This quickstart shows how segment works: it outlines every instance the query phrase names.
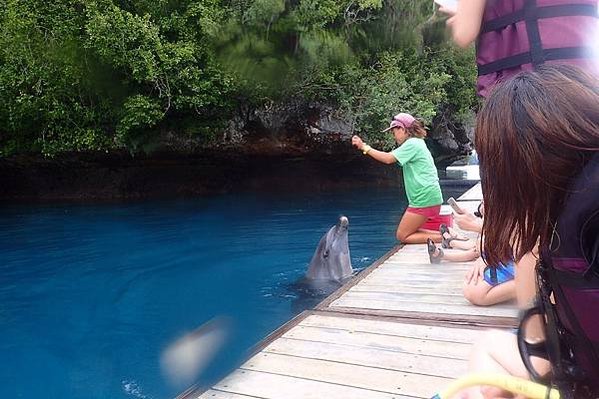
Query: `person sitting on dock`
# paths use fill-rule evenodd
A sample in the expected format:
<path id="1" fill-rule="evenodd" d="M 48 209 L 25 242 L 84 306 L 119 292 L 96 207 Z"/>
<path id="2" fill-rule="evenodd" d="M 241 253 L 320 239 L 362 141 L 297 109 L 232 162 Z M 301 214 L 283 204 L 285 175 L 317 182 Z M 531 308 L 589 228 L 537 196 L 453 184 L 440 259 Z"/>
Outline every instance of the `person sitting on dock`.
<path id="1" fill-rule="evenodd" d="M 480 238 L 476 240 L 471 240 L 465 237 L 460 237 L 458 232 L 443 225 L 439 228 L 443 238 L 441 246 L 447 250 L 439 249 L 430 239 L 427 243 L 428 250 L 431 263 L 438 263 L 442 260 L 454 262 L 462 262 L 475 261 L 471 268 L 466 274 L 463 289 L 463 295 L 472 304 L 480 306 L 488 306 L 512 300 L 516 298 L 515 267 L 513 260 L 493 266 L 488 266 L 480 256 Z M 478 231 L 479 223 L 473 222 L 472 227 Z M 478 212 L 482 215 L 484 208 L 481 203 Z M 446 251 L 451 248 L 462 249 L 461 251 Z"/>
<path id="2" fill-rule="evenodd" d="M 453 214 L 454 221 L 457 226 L 462 230 L 473 231 L 471 232 L 481 233 L 483 224 L 482 217 L 482 201 L 479 206 L 477 211 L 473 213 L 466 211 L 460 214 L 456 213 Z"/>
<path id="3" fill-rule="evenodd" d="M 480 306 L 488 306 L 512 300 L 516 297 L 516 288 L 514 279 L 515 275 L 515 266 L 513 260 L 505 263 L 500 263 L 495 266 L 488 266 L 480 256 L 476 244 L 468 250 L 443 251 L 441 248 L 437 248 L 433 242 L 427 242 L 431 263 L 438 263 L 442 260 L 446 260 L 452 262 L 469 262 L 474 261 L 473 265 L 466 274 L 463 287 L 463 295 L 470 303 Z"/>
<path id="4" fill-rule="evenodd" d="M 444 224 L 440 224 L 439 231 L 442 237 L 442 249 L 437 247 L 432 239 L 427 239 L 427 246 L 430 263 L 435 264 L 439 263 L 443 260 L 451 262 L 468 262 L 476 260 L 480 258 L 479 248 L 481 247 L 480 232 L 482 228 L 482 223 L 479 224 L 476 220 L 470 221 L 468 215 L 472 215 L 472 218 L 477 219 L 473 214 L 457 214 L 453 216 L 464 216 L 461 228 L 464 230 L 469 230 L 480 234 L 476 240 L 462 236 L 455 230 Z M 483 211 L 480 203 L 478 212 Z"/>
<path id="5" fill-rule="evenodd" d="M 488 263 L 505 262 L 513 256 L 518 261 L 538 245 L 536 313 L 527 312 L 534 317 L 523 319 L 518 336 L 511 331 L 493 331 L 483 336 L 473 349 L 470 362 L 470 372 L 492 372 L 512 375 L 528 379 L 542 377 L 547 384 L 558 388 L 562 397 L 575 398 L 599 397 L 599 304 L 599 117 L 599 81 L 593 76 L 571 66 L 553 66 L 519 74 L 495 89 L 478 115 L 475 143 L 481 162 L 481 175 L 483 194 L 487 207 L 483 229 L 486 239 L 485 252 Z M 511 397 L 495 388 L 484 388 L 484 398 Z M 476 388 L 466 392 L 469 399 L 483 397 L 482 389 Z M 545 354 L 540 353 L 541 343 L 547 350 Z M 527 346 L 533 344 L 537 349 L 531 352 Z"/>
<path id="6" fill-rule="evenodd" d="M 437 242 L 441 242 L 441 236 L 437 230 L 442 222 L 439 216 L 443 200 L 436 167 L 424 140 L 426 133 L 423 123 L 407 113 L 401 113 L 394 116 L 388 128 L 384 132 L 391 130 L 399 147 L 390 152 L 379 151 L 366 144 L 358 135 L 352 136 L 352 145 L 379 162 L 386 164 L 395 164 L 402 167 L 404 184 L 408 199 L 409 205 L 402 217 L 396 232 L 396 238 L 403 243 L 416 244 L 426 243 L 428 237 Z"/>

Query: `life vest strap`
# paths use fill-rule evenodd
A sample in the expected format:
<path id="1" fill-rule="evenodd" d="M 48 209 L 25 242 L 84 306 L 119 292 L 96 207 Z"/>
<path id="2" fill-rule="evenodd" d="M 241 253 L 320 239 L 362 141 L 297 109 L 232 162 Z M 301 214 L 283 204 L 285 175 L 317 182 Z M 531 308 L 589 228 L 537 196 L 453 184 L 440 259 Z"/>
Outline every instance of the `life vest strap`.
<path id="1" fill-rule="evenodd" d="M 570 288 L 581 289 L 599 289 L 599 279 L 596 275 L 592 274 L 588 274 L 586 277 L 579 273 L 569 272 L 553 268 L 555 269 L 550 270 L 554 277 L 555 281 L 559 284 Z"/>
<path id="2" fill-rule="evenodd" d="M 538 7 L 531 7 L 526 13 L 523 8 L 514 12 L 488 21 L 483 24 L 481 31 L 482 34 L 502 29 L 506 27 L 528 19 L 541 19 L 568 16 L 578 16 L 599 17 L 597 5 L 588 4 L 569 4 L 565 5 L 561 5 Z"/>
<path id="3" fill-rule="evenodd" d="M 532 52 L 529 51 L 501 59 L 487 64 L 477 64 L 478 76 L 481 76 L 502 70 L 511 69 L 526 64 L 533 64 Z M 566 48 L 542 49 L 542 57 L 544 61 L 572 59 L 588 59 L 597 57 L 597 53 L 596 50 L 589 47 L 564 47 Z"/>

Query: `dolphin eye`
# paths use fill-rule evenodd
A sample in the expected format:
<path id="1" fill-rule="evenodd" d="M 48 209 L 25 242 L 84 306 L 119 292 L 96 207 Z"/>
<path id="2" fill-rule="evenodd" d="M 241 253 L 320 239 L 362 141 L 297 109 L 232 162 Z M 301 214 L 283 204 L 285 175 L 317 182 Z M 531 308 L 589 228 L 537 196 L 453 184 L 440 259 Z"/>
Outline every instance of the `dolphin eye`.
<path id="1" fill-rule="evenodd" d="M 325 258 L 327 258 L 329 255 L 329 251 L 328 249 L 324 251 L 323 256 Z"/>

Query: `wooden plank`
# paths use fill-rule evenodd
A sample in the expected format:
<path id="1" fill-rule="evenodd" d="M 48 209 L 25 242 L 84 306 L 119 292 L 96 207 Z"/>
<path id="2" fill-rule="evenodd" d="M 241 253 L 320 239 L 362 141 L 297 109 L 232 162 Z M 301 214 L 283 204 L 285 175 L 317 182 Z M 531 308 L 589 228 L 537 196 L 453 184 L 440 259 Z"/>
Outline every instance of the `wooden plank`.
<path id="1" fill-rule="evenodd" d="M 408 322 L 429 323 L 434 323 L 444 325 L 469 326 L 477 328 L 512 328 L 516 327 L 518 323 L 518 319 L 513 317 L 493 316 L 483 316 L 463 314 L 456 315 L 450 314 L 397 310 L 392 310 L 376 309 L 336 306 L 332 309 L 336 314 L 351 317 L 365 317 L 380 318 L 401 319 Z"/>
<path id="2" fill-rule="evenodd" d="M 433 304 L 447 304 L 468 306 L 472 306 L 463 296 L 455 295 L 445 295 L 437 289 L 437 292 L 425 294 L 419 293 L 414 294 L 399 291 L 395 292 L 358 291 L 351 289 L 347 294 L 342 297 L 345 298 L 350 298 L 355 300 L 376 301 L 401 302 L 415 302 Z"/>
<path id="3" fill-rule="evenodd" d="M 402 282 L 398 283 L 386 281 L 382 282 L 378 282 L 365 284 L 362 284 L 352 287 L 351 291 L 358 292 L 399 292 L 413 294 L 431 294 L 431 289 L 430 284 L 426 284 L 419 286 L 414 286 L 409 283 Z M 438 292 L 441 292 L 445 295 L 459 296 L 463 298 L 463 291 L 461 286 L 456 285 L 454 286 L 448 286 L 438 287 Z"/>
<path id="4" fill-rule="evenodd" d="M 200 399 L 249 399 L 262 398 L 257 396 L 250 396 L 237 394 L 229 392 L 225 392 L 211 389 L 198 396 L 193 397 Z"/>
<path id="5" fill-rule="evenodd" d="M 369 281 L 373 281 L 375 279 L 392 280 L 409 284 L 413 283 L 417 285 L 420 284 L 429 284 L 431 287 L 431 291 L 434 291 L 436 285 L 445 284 L 453 286 L 463 284 L 464 280 L 464 275 L 460 275 L 447 277 L 436 275 L 431 275 L 428 277 L 422 277 L 417 275 L 411 276 L 409 274 L 390 274 L 382 273 L 378 276 L 374 276 L 369 280 L 361 283 L 363 285 L 368 284 Z"/>
<path id="6" fill-rule="evenodd" d="M 361 286 L 367 286 L 371 284 L 375 285 L 378 284 L 386 285 L 386 283 L 399 284 L 409 284 L 415 287 L 429 287 L 432 291 L 435 287 L 444 286 L 459 287 L 463 284 L 464 278 L 453 279 L 449 280 L 443 280 L 441 277 L 434 280 L 420 279 L 415 279 L 411 280 L 403 276 L 391 276 L 383 274 L 379 274 L 377 275 L 373 275 L 359 284 Z"/>
<path id="7" fill-rule="evenodd" d="M 443 278 L 443 276 L 436 276 L 429 278 L 410 278 L 409 274 L 407 275 L 389 275 L 381 274 L 376 276 L 373 276 L 357 285 L 361 287 L 366 287 L 379 284 L 385 285 L 392 284 L 397 284 L 412 285 L 415 287 L 429 287 L 429 293 L 434 294 L 438 287 L 440 288 L 444 286 L 461 287 L 464 283 L 464 276 L 467 274 L 460 275 L 450 279 Z"/>
<path id="8" fill-rule="evenodd" d="M 341 329 L 356 332 L 375 332 L 383 335 L 409 337 L 439 341 L 443 341 L 467 343 L 473 343 L 480 335 L 482 330 L 462 327 L 447 327 L 436 324 L 432 325 L 421 324 L 366 318 L 343 317 L 318 314 L 313 314 L 304 319 L 300 325 Z"/>
<path id="9" fill-rule="evenodd" d="M 397 258 L 409 256 L 415 254 L 427 254 L 427 244 L 410 244 L 404 246 L 397 252 L 391 256 L 388 260 L 393 260 Z M 474 241 L 478 237 L 479 233 L 473 232 L 468 238 Z M 457 231 L 462 231 L 456 228 Z M 438 246 L 442 244 L 437 243 Z M 465 230 L 465 235 L 467 232 Z"/>
<path id="10" fill-rule="evenodd" d="M 238 369 L 215 386 L 214 389 L 221 391 L 234 393 L 268 399 L 311 399 L 334 398 L 359 399 L 406 399 L 410 397 L 358 388 L 345 385 L 335 384 L 312 380 L 242 369 Z"/>
<path id="11" fill-rule="evenodd" d="M 446 378 L 368 367 L 357 365 L 295 357 L 273 353 L 263 353 L 256 356 L 242 366 L 242 368 L 252 370 L 338 384 L 350 385 L 354 387 L 405 395 L 421 398 L 429 398 L 434 394 L 436 389 L 446 386 L 451 380 Z"/>
<path id="12" fill-rule="evenodd" d="M 407 252 L 390 259 L 389 264 L 398 264 L 403 265 L 407 264 L 412 265 L 426 265 L 429 267 L 435 267 L 437 268 L 448 267 L 448 268 L 454 265 L 467 265 L 471 264 L 471 261 L 467 262 L 461 262 L 459 263 L 455 262 L 443 261 L 439 264 L 431 264 L 429 258 L 428 252 L 424 251 L 415 251 L 409 254 Z"/>
<path id="13" fill-rule="evenodd" d="M 408 273 L 409 275 L 420 274 L 429 275 L 433 274 L 438 275 L 454 275 L 464 273 L 472 268 L 474 262 L 458 263 L 450 263 L 432 264 L 428 263 L 423 265 L 414 263 L 408 265 L 402 262 L 390 261 L 379 268 L 368 276 L 369 277 L 374 274 L 386 273 L 389 274 L 403 274 Z"/>
<path id="14" fill-rule="evenodd" d="M 438 304 L 440 303 L 420 303 L 400 301 L 367 300 L 362 298 L 356 298 L 348 293 L 332 303 L 330 308 L 342 307 L 358 309 L 366 309 L 385 310 L 409 312 L 427 313 L 451 315 L 457 316 L 460 315 L 483 316 L 493 317 L 494 316 L 516 318 L 518 311 L 514 306 L 496 305 L 489 307 L 482 307 L 470 305 Z"/>
<path id="15" fill-rule="evenodd" d="M 450 378 L 456 378 L 466 373 L 468 362 L 464 360 L 437 356 L 423 355 L 397 351 L 393 351 L 374 348 L 348 346 L 334 343 L 319 342 L 298 340 L 281 337 L 266 348 L 264 353 L 276 353 L 299 357 L 331 361 L 405 372 Z"/>
<path id="16" fill-rule="evenodd" d="M 416 271 L 410 271 L 409 268 L 400 268 L 392 269 L 386 268 L 388 269 L 381 269 L 374 272 L 368 277 L 371 279 L 377 277 L 404 278 L 413 281 L 419 281 L 428 282 L 434 284 L 441 280 L 444 281 L 463 281 L 466 273 L 464 270 L 448 270 L 446 269 L 442 270 Z"/>
<path id="17" fill-rule="evenodd" d="M 428 281 L 410 281 L 407 279 L 401 277 L 397 278 L 393 277 L 378 276 L 374 276 L 368 280 L 359 285 L 362 287 L 367 287 L 370 285 L 384 285 L 399 286 L 403 285 L 411 287 L 422 288 L 427 288 L 429 293 L 436 292 L 436 289 L 443 290 L 447 288 L 456 289 L 461 289 L 463 284 L 463 280 L 444 281 L 440 279 L 434 282 Z"/>
<path id="18" fill-rule="evenodd" d="M 412 268 L 426 270 L 437 270 L 450 269 L 457 267 L 465 268 L 472 265 L 472 261 L 456 262 L 443 261 L 439 264 L 430 264 L 429 257 L 426 248 L 421 249 L 423 250 L 416 251 L 409 254 L 405 253 L 398 254 L 389 259 L 376 270 L 383 268 L 387 268 L 391 265 L 396 268 Z M 412 261 L 409 266 L 404 263 L 408 259 Z M 453 250 L 457 252 L 461 250 Z"/>
<path id="19" fill-rule="evenodd" d="M 464 285 L 465 274 L 460 274 L 455 276 L 445 277 L 441 275 L 431 275 L 428 277 L 423 277 L 418 275 L 410 276 L 410 274 L 390 274 L 381 273 L 381 274 L 372 276 L 367 280 L 360 283 L 359 286 L 366 286 L 373 284 L 388 282 L 392 282 L 400 284 L 414 284 L 414 286 L 424 286 L 428 285 L 430 288 L 432 293 L 436 292 L 436 288 L 440 286 L 450 286 L 454 287 Z"/>
<path id="20" fill-rule="evenodd" d="M 311 313 L 308 311 L 304 311 L 293 318 L 272 332 L 262 340 L 249 350 L 250 356 L 259 352 L 269 344 L 300 323 L 306 317 Z"/>
<path id="21" fill-rule="evenodd" d="M 437 282 L 436 285 L 429 282 L 424 282 L 408 281 L 407 279 L 397 278 L 380 278 L 378 279 L 374 279 L 358 286 L 360 289 L 368 291 L 367 287 L 374 287 L 378 286 L 389 287 L 397 287 L 396 292 L 400 292 L 403 287 L 407 287 L 407 291 L 413 289 L 420 290 L 424 290 L 428 293 L 432 293 L 432 287 L 436 288 L 437 292 L 447 293 L 456 291 L 461 292 L 462 288 L 462 283 L 458 282 L 451 283 Z"/>
<path id="22" fill-rule="evenodd" d="M 364 284 L 377 279 L 390 279 L 394 280 L 405 279 L 412 277 L 414 281 L 419 280 L 423 282 L 433 283 L 435 284 L 445 279 L 452 280 L 463 280 L 467 270 L 437 271 L 432 270 L 430 271 L 418 271 L 418 270 L 411 272 L 408 267 L 397 267 L 396 270 L 389 268 L 377 270 L 364 279 L 358 284 Z M 431 278 L 436 279 L 431 281 Z"/>
<path id="23" fill-rule="evenodd" d="M 441 267 L 437 268 L 429 266 L 429 269 L 416 267 L 412 268 L 408 265 L 396 264 L 389 264 L 379 268 L 361 281 L 368 281 L 368 280 L 379 276 L 392 277 L 407 277 L 411 276 L 420 277 L 455 278 L 463 277 L 467 271 L 471 269 L 471 265 L 465 265 L 461 267 Z"/>
<path id="24" fill-rule="evenodd" d="M 371 332 L 357 332 L 319 327 L 305 326 L 298 326 L 283 336 L 287 338 L 309 341 L 333 343 L 347 346 L 372 348 L 418 354 L 445 357 L 456 359 L 468 360 L 470 344 L 460 343 L 452 343 L 448 345 L 448 342 L 442 341 L 435 341 L 418 338 L 384 335 Z"/>

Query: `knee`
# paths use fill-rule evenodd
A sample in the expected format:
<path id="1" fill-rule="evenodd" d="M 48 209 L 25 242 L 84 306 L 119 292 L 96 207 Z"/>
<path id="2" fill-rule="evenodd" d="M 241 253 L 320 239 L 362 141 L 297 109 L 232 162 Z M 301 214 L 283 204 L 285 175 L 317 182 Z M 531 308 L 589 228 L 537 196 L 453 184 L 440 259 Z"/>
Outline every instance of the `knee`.
<path id="1" fill-rule="evenodd" d="M 476 285 L 472 284 L 465 284 L 463 288 L 463 295 L 471 304 L 479 306 L 484 306 L 488 305 L 486 299 L 486 293 L 478 289 Z"/>
<path id="2" fill-rule="evenodd" d="M 405 242 L 409 236 L 411 234 L 407 234 L 405 231 L 399 230 L 397 230 L 396 235 L 396 239 L 401 242 Z"/>

